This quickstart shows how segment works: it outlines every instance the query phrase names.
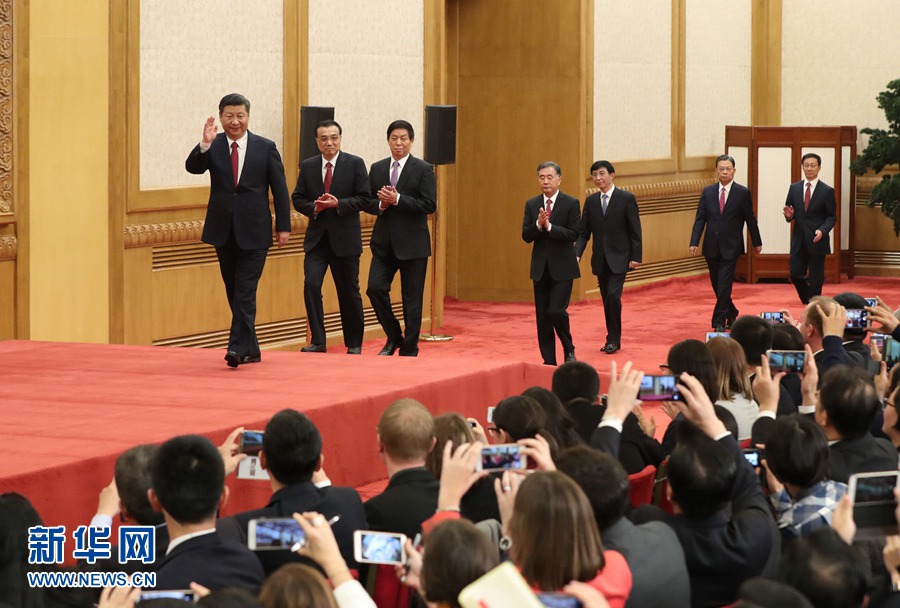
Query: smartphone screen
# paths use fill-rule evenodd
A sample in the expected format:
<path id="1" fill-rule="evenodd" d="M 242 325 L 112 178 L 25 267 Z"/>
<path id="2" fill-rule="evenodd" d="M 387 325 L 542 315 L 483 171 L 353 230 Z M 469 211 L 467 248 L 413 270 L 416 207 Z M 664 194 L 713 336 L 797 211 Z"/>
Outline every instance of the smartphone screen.
<path id="1" fill-rule="evenodd" d="M 248 524 L 248 548 L 255 551 L 280 550 L 291 550 L 294 544 L 304 539 L 305 534 L 299 524 L 292 518 L 261 518 L 251 520 Z"/>
<path id="2" fill-rule="evenodd" d="M 873 298 L 865 298 L 865 300 L 867 304 L 867 306 L 872 307 L 878 306 L 877 305 L 877 298 L 871 297 Z"/>
<path id="3" fill-rule="evenodd" d="M 170 599 L 187 602 L 197 602 L 194 592 L 190 590 L 142 590 L 138 602 L 163 599 Z"/>
<path id="4" fill-rule="evenodd" d="M 748 463 L 755 468 L 760 466 L 760 464 L 762 457 L 759 450 L 754 448 L 748 448 L 743 450 L 744 456 Z"/>
<path id="5" fill-rule="evenodd" d="M 885 533 L 896 534 L 897 526 L 895 511 L 897 505 L 893 490 L 897 487 L 898 471 L 885 471 L 887 472 L 865 473 L 852 475 L 849 480 L 849 492 L 854 505 L 853 510 L 853 517 L 858 529 L 869 528 L 876 528 Z"/>
<path id="6" fill-rule="evenodd" d="M 900 343 L 889 336 L 885 336 L 882 352 L 883 352 L 883 360 L 885 361 L 886 365 L 889 370 L 900 361 Z"/>
<path id="7" fill-rule="evenodd" d="M 238 452 L 241 453 L 256 456 L 261 452 L 263 440 L 264 431 L 244 431 L 240 437 Z"/>
<path id="8" fill-rule="evenodd" d="M 583 608 L 583 603 L 573 596 L 562 593 L 546 593 L 538 592 L 536 596 L 543 606 L 550 608 Z"/>
<path id="9" fill-rule="evenodd" d="M 488 407 L 487 410 L 487 417 L 486 419 L 489 424 L 493 422 L 493 412 L 494 414 L 495 407 Z"/>
<path id="10" fill-rule="evenodd" d="M 846 313 L 847 315 L 847 319 L 846 328 L 866 328 L 868 325 L 867 311 L 864 309 L 847 309 Z"/>
<path id="11" fill-rule="evenodd" d="M 714 338 L 719 337 L 723 337 L 727 338 L 731 336 L 729 332 L 719 332 L 711 331 L 706 333 L 706 342 L 707 342 Z"/>
<path id="12" fill-rule="evenodd" d="M 799 373 L 803 371 L 806 359 L 806 351 L 776 350 L 769 350 L 767 353 L 770 369 L 773 374 L 779 372 L 784 371 L 790 373 Z"/>
<path id="13" fill-rule="evenodd" d="M 777 324 L 784 323 L 784 314 L 781 312 L 762 312 L 759 316 L 771 324 Z"/>
<path id="14" fill-rule="evenodd" d="M 481 458 L 477 465 L 478 470 L 489 470 L 523 469 L 527 468 L 527 460 L 525 456 L 520 453 L 520 446 L 517 444 L 500 444 L 484 447 L 481 451 Z"/>
<path id="15" fill-rule="evenodd" d="M 681 400 L 681 396 L 678 390 L 676 376 L 670 375 L 645 375 L 642 380 L 639 390 L 638 399 L 645 401 L 662 401 Z"/>
<path id="16" fill-rule="evenodd" d="M 366 563 L 402 565 L 406 560 L 406 554 L 404 546 L 407 538 L 404 534 L 361 530 L 357 530 L 354 534 L 354 545 L 355 559 L 359 562 Z"/>
<path id="17" fill-rule="evenodd" d="M 879 333 L 872 333 L 870 336 L 870 346 L 877 348 L 882 351 L 885 341 L 886 335 Z"/>

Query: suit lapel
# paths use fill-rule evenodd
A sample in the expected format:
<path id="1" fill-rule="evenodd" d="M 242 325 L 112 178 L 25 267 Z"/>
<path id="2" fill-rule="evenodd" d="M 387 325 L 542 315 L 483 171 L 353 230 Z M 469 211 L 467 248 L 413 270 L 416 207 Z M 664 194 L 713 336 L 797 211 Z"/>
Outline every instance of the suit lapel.
<path id="1" fill-rule="evenodd" d="M 411 154 L 410 154 L 400 174 L 396 187 L 399 192 L 406 184 L 408 180 L 409 172 L 411 168 L 411 162 L 413 158 Z M 393 157 L 390 156 L 388 166 L 392 166 L 393 162 Z M 389 172 L 390 175 L 390 169 Z M 388 181 L 389 184 L 389 178 Z"/>

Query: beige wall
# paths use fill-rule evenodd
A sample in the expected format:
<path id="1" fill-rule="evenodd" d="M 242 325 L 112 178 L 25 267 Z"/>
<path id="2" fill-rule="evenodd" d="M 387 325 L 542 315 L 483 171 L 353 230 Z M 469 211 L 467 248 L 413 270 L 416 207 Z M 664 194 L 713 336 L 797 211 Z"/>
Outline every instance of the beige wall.
<path id="1" fill-rule="evenodd" d="M 107 181 L 108 177 L 108 2 L 101 0 L 62 2 L 51 0 L 30 1 L 30 104 L 28 108 L 30 128 L 29 197 L 31 254 L 30 259 L 30 338 L 37 339 L 95 342 L 106 342 L 109 336 L 108 211 Z"/>

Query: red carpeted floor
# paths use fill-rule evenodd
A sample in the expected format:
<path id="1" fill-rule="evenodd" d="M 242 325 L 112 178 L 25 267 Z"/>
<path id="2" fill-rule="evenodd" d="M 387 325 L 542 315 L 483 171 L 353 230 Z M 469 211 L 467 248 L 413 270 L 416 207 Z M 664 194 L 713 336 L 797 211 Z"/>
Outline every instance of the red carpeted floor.
<path id="1" fill-rule="evenodd" d="M 273 413 L 287 406 L 307 412 L 324 434 L 327 471 L 339 485 L 379 487 L 385 474 L 376 451 L 374 427 L 382 408 L 402 395 L 417 398 L 436 413 L 454 411 L 483 418 L 485 407 L 537 383 L 548 387 L 552 369 L 539 364 L 532 305 L 446 301 L 443 333 L 455 336 L 451 342 L 421 343 L 419 359 L 376 357 L 383 341 L 366 342 L 362 357 L 350 357 L 335 349 L 325 355 L 267 351 L 261 364 L 227 369 L 221 351 L 190 349 L 13 341 L 0 343 L 0 400 L 6 449 L 0 463 L 0 491 L 18 491 L 30 497 L 48 523 L 71 525 L 86 523 L 94 511 L 99 490 L 111 480 L 113 461 L 123 450 L 138 443 L 158 442 L 178 433 L 203 433 L 219 443 L 233 427 L 261 428 Z M 706 276 L 700 276 L 627 289 L 624 297 L 623 350 L 612 356 L 600 352 L 605 336 L 601 303 L 594 300 L 570 306 L 571 324 L 578 357 L 595 365 L 601 373 L 608 372 L 610 361 L 633 361 L 639 368 L 655 373 L 672 343 L 687 338 L 704 338 L 714 300 Z M 743 314 L 788 307 L 799 317 L 801 307 L 790 284 L 735 284 L 734 299 Z M 900 305 L 900 279 L 863 278 L 826 286 L 826 295 L 850 290 L 866 296 L 879 295 L 894 306 Z M 264 504 L 269 494 L 268 483 L 231 480 L 232 497 L 226 513 Z M 654 411 L 662 433 L 666 420 Z"/>

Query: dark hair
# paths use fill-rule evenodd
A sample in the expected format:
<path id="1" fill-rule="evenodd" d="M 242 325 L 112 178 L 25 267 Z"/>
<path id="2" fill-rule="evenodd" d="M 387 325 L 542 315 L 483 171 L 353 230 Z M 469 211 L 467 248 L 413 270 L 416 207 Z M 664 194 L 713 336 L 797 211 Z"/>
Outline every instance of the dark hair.
<path id="1" fill-rule="evenodd" d="M 766 444 L 766 456 L 768 467 L 779 481 L 803 488 L 811 487 L 826 477 L 829 458 L 828 441 L 822 429 L 811 417 L 799 414 L 776 417 Z"/>
<path id="2" fill-rule="evenodd" d="M 266 426 L 263 438 L 262 450 L 264 454 L 266 467 L 271 475 L 282 484 L 291 485 L 310 480 L 319 463 L 322 449 L 322 438 L 317 428 L 307 416 L 293 409 L 284 409 L 273 416 Z"/>
<path id="3" fill-rule="evenodd" d="M 538 174 L 542 170 L 548 168 L 553 168 L 558 176 L 561 176 L 561 170 L 560 166 L 556 163 L 551 161 L 547 161 L 539 164 L 537 168 Z"/>
<path id="4" fill-rule="evenodd" d="M 226 588 L 213 591 L 208 595 L 198 600 L 197 605 L 204 608 L 260 608 L 261 604 L 255 597 L 245 590 L 236 588 Z M 183 608 L 185 602 L 181 602 L 180 608 Z"/>
<path id="5" fill-rule="evenodd" d="M 822 407 L 828 417 L 830 423 L 844 440 L 856 439 L 868 433 L 874 418 L 881 404 L 880 400 L 870 375 L 863 369 L 846 365 L 838 365 L 827 371 L 821 379 L 819 398 Z"/>
<path id="6" fill-rule="evenodd" d="M 395 130 L 400 129 L 405 129 L 407 132 L 410 140 L 415 140 L 415 133 L 412 125 L 408 121 L 400 119 L 402 120 L 396 120 L 391 123 L 390 124 L 387 129 L 387 138 L 390 138 L 391 133 Z"/>
<path id="7" fill-rule="evenodd" d="M 267 577 L 260 591 L 259 600 L 264 608 L 338 608 L 332 592 L 326 580 L 317 570 L 308 565 L 296 563 L 289 563 L 282 566 Z"/>
<path id="8" fill-rule="evenodd" d="M 584 493 L 572 479 L 559 472 L 539 472 L 531 473 L 522 483 L 515 499 L 514 510 L 508 525 L 511 542 L 510 557 L 528 583 L 548 591 L 557 591 L 572 580 L 586 582 L 594 579 L 605 564 L 600 537 L 589 501 Z"/>
<path id="9" fill-rule="evenodd" d="M 863 309 L 868 305 L 865 299 L 860 295 L 850 292 L 845 292 L 833 296 L 834 301 L 846 309 Z M 864 328 L 844 328 L 844 338 L 860 341 L 864 339 L 867 334 Z"/>
<path id="10" fill-rule="evenodd" d="M 427 536 L 425 543 L 427 548 L 424 558 L 421 574 L 421 583 L 428 602 L 445 604 L 453 608 L 459 608 L 458 597 L 464 588 L 497 566 L 499 561 L 499 555 L 496 547 L 492 546 L 487 536 L 472 523 L 464 519 L 444 521 L 433 528 Z"/>
<path id="11" fill-rule="evenodd" d="M 505 431 L 514 442 L 525 438 L 532 438 L 540 434 L 550 443 L 551 451 L 555 453 L 557 448 L 555 440 L 546 430 L 546 415 L 543 409 L 535 399 L 526 396 L 519 395 L 506 398 L 499 402 L 493 413 L 493 425 L 498 429 Z"/>
<path id="12" fill-rule="evenodd" d="M 755 606 L 759 608 L 814 608 L 807 598 L 797 590 L 784 583 L 759 577 L 755 577 L 747 580 L 741 585 L 738 591 L 738 602 L 734 607 L 745 606 Z"/>
<path id="13" fill-rule="evenodd" d="M 732 165 L 733 168 L 736 168 L 736 164 L 734 159 L 732 156 L 725 154 L 716 157 L 715 162 L 716 167 L 720 162 L 725 161 L 729 161 Z"/>
<path id="14" fill-rule="evenodd" d="M 677 343 L 670 348 L 667 358 L 667 364 L 673 375 L 678 376 L 685 371 L 696 378 L 704 388 L 711 401 L 715 402 L 718 398 L 718 389 L 716 375 L 716 366 L 712 355 L 706 344 L 698 340 L 688 339 Z"/>
<path id="15" fill-rule="evenodd" d="M 773 347 L 773 328 L 766 320 L 756 316 L 745 315 L 738 318 L 732 326 L 730 337 L 738 342 L 744 351 L 748 364 L 755 366 L 761 365 L 762 357 L 767 351 Z"/>
<path id="16" fill-rule="evenodd" d="M 716 417 L 722 422 L 728 432 L 735 438 L 739 438 L 739 428 L 734 414 L 724 406 L 716 404 L 713 405 Z"/>
<path id="17" fill-rule="evenodd" d="M 447 413 L 442 415 L 434 417 L 434 430 L 435 444 L 433 449 L 428 454 L 425 461 L 426 468 L 437 478 L 441 477 L 444 447 L 447 441 L 451 441 L 454 449 L 464 443 L 471 443 L 475 441 L 475 436 L 467 420 L 461 415 L 457 413 Z"/>
<path id="18" fill-rule="evenodd" d="M 867 574 L 864 564 L 868 560 L 851 546 L 845 543 L 831 527 L 824 527 L 794 541 L 786 549 L 779 564 L 778 579 L 793 587 L 805 595 L 816 608 L 857 608 L 863 605 L 866 596 Z"/>
<path id="19" fill-rule="evenodd" d="M 224 489 L 224 464 L 218 450 L 207 438 L 197 435 L 182 435 L 170 439 L 161 445 L 151 464 L 152 486 L 163 508 L 179 524 L 191 524 L 200 523 L 215 516 Z"/>
<path id="20" fill-rule="evenodd" d="M 564 449 L 555 461 L 558 470 L 573 479 L 584 492 L 590 502 L 598 528 L 601 534 L 623 517 L 628 507 L 630 486 L 627 473 L 618 459 L 608 454 L 584 445 Z"/>
<path id="21" fill-rule="evenodd" d="M 599 375 L 594 367 L 584 361 L 569 361 L 557 367 L 552 376 L 552 391 L 565 406 L 575 399 L 585 399 L 592 403 L 597 401 L 600 390 L 600 380 Z"/>
<path id="22" fill-rule="evenodd" d="M 147 490 L 152 486 L 151 475 L 151 463 L 158 449 L 153 443 L 132 447 L 121 454 L 115 463 L 114 472 L 115 483 L 122 505 L 130 518 L 139 525 L 157 525 L 164 521 L 163 515 L 153 509 L 147 496 Z"/>
<path id="23" fill-rule="evenodd" d="M 802 156 L 801 160 L 801 164 L 805 162 L 806 160 L 810 158 L 814 158 L 817 162 L 817 163 L 820 167 L 822 163 L 822 161 L 821 157 L 818 154 L 814 153 L 807 153 Z"/>
<path id="24" fill-rule="evenodd" d="M 243 95 L 236 93 L 226 94 L 220 101 L 218 108 L 220 114 L 223 113 L 225 107 L 230 106 L 238 106 L 243 105 L 248 113 L 250 112 L 250 101 Z"/>
<path id="25" fill-rule="evenodd" d="M 522 395 L 534 399 L 543 409 L 546 416 L 545 429 L 554 439 L 560 450 L 582 444 L 583 439 L 577 430 L 576 423 L 555 394 L 546 388 L 535 386 L 524 390 Z"/>
<path id="26" fill-rule="evenodd" d="M 591 165 L 590 169 L 590 173 L 597 171 L 602 168 L 607 170 L 610 175 L 615 174 L 615 170 L 613 164 L 606 160 L 598 160 Z"/>
<path id="27" fill-rule="evenodd" d="M 701 519 L 711 516 L 728 505 L 735 478 L 736 468 L 735 456 L 725 446 L 709 437 L 689 421 L 684 421 L 678 427 L 678 437 L 676 446 L 671 455 L 668 468 L 668 477 L 673 497 L 685 515 L 692 519 Z"/>
<path id="28" fill-rule="evenodd" d="M 316 126 L 314 131 L 315 137 L 318 137 L 318 130 L 321 128 L 333 127 L 337 127 L 340 135 L 342 135 L 342 129 L 339 123 L 332 119 L 326 119 L 319 122 Z"/>
<path id="29" fill-rule="evenodd" d="M 773 336 L 772 343 L 772 349 L 777 350 L 804 350 L 804 342 L 803 337 L 798 328 L 791 324 L 787 323 L 780 323 L 771 326 Z"/>
<path id="30" fill-rule="evenodd" d="M 387 407 L 382 414 L 377 425 L 381 446 L 385 453 L 393 459 L 404 462 L 416 462 L 424 460 L 434 444 L 434 423 L 432 415 L 423 405 L 414 399 L 404 398 L 396 401 Z"/>

